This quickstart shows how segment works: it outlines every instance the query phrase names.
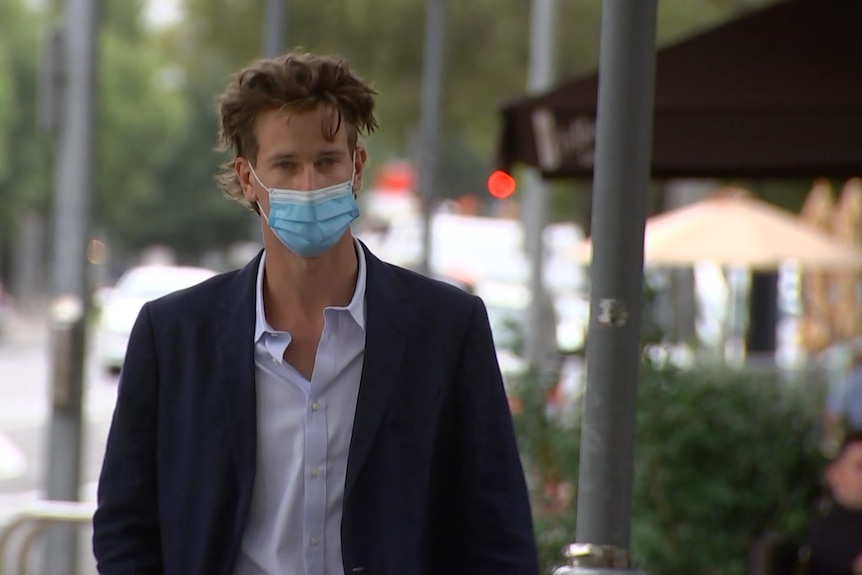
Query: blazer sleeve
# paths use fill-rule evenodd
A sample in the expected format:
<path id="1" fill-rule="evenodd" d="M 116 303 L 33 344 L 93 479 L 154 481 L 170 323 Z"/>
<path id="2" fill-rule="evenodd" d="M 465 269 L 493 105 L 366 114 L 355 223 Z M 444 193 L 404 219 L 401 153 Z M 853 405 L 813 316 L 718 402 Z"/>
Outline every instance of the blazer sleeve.
<path id="1" fill-rule="evenodd" d="M 163 573 L 158 508 L 156 454 L 157 434 L 158 378 L 155 341 L 148 304 L 143 307 L 132 330 L 119 384 L 117 401 L 110 429 L 98 487 L 98 503 L 93 522 L 93 547 L 99 574 L 104 575 L 159 575 Z"/>
<path id="2" fill-rule="evenodd" d="M 463 545 L 458 554 L 461 572 L 472 575 L 531 575 L 539 573 L 537 554 L 528 494 L 515 436 L 511 415 L 497 359 L 486 309 L 481 300 L 476 297 L 461 360 L 457 388 L 458 461 L 453 465 L 458 471 L 457 515 L 460 534 L 457 540 Z"/>

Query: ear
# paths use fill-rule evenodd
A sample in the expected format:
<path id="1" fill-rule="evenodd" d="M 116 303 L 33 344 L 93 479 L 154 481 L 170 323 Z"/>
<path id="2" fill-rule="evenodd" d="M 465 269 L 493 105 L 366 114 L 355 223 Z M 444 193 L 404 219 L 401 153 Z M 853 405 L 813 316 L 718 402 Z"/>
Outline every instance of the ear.
<path id="1" fill-rule="evenodd" d="M 368 158 L 367 151 L 362 145 L 357 144 L 355 150 L 354 165 L 355 163 L 355 175 L 353 181 L 353 190 L 355 194 L 362 187 L 362 180 L 366 163 Z"/>
<path id="2" fill-rule="evenodd" d="M 254 178 L 253 178 L 250 165 L 247 159 L 241 157 L 237 157 L 234 162 L 235 173 L 244 196 L 247 201 L 253 204 L 258 201 L 257 195 L 257 191 Z"/>

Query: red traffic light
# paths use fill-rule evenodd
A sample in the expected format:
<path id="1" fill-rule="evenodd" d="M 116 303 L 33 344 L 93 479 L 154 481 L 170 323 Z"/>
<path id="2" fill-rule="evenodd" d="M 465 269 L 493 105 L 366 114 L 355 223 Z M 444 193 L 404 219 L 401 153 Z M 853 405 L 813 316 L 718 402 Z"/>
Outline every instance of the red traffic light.
<path id="1" fill-rule="evenodd" d="M 501 199 L 507 198 L 515 192 L 516 188 L 516 181 L 511 175 L 501 170 L 497 170 L 490 175 L 487 183 L 489 193 L 496 198 Z"/>

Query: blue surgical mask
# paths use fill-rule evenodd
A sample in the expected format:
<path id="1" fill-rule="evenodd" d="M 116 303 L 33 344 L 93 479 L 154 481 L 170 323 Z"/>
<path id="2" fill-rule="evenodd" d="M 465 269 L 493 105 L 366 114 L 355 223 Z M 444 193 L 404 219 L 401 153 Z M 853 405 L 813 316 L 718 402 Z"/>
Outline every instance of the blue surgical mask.
<path id="1" fill-rule="evenodd" d="M 278 239 L 291 251 L 303 257 L 309 258 L 317 256 L 329 249 L 341 238 L 350 225 L 359 216 L 359 209 L 353 191 L 353 181 L 355 174 L 355 162 L 353 162 L 353 174 L 349 180 L 335 185 L 308 191 L 285 189 L 269 188 L 262 183 L 251 164 L 250 166 L 253 176 L 262 187 L 268 190 L 270 203 L 270 211 L 268 217 L 258 203 L 261 214 Z"/>

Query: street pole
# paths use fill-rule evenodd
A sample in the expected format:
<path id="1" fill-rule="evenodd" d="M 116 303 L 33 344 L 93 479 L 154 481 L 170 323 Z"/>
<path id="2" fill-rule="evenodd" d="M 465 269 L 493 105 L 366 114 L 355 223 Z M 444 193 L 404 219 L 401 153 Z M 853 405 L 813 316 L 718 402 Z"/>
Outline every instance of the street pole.
<path id="1" fill-rule="evenodd" d="M 543 232 L 548 220 L 548 208 L 547 189 L 537 168 L 527 168 L 523 174 L 524 192 L 521 211 L 524 229 L 525 248 L 530 264 L 529 286 L 532 295 L 528 315 L 525 343 L 525 353 L 528 364 L 540 370 L 552 350 L 546 348 L 556 339 L 547 337 L 547 333 L 555 334 L 555 326 L 547 324 L 553 319 L 546 317 L 544 310 L 553 303 L 546 301 L 544 278 L 544 251 Z M 556 0 L 533 0 L 531 10 L 530 45 L 527 92 L 534 94 L 549 89 L 554 81 L 556 34 Z"/>
<path id="2" fill-rule="evenodd" d="M 424 48 L 420 130 L 418 150 L 418 158 L 417 191 L 422 205 L 423 215 L 423 247 L 420 271 L 428 276 L 431 271 L 432 234 L 432 215 L 436 193 L 435 189 L 437 185 L 441 98 L 444 71 L 445 51 L 446 0 L 426 0 L 426 11 L 425 42 Z"/>
<path id="3" fill-rule="evenodd" d="M 59 120 L 60 136 L 54 193 L 53 248 L 53 299 L 51 307 L 52 359 L 52 394 L 46 475 L 44 479 L 45 493 L 49 500 L 77 501 L 80 495 L 82 438 L 82 413 L 86 340 L 86 314 L 89 304 L 87 249 L 90 220 L 94 140 L 98 0 L 66 0 L 63 68 L 65 79 L 61 108 L 63 112 Z M 47 575 L 67 575 L 75 572 L 77 565 L 77 539 L 74 527 L 55 527 L 46 534 L 45 563 L 41 572 Z"/>
<path id="4" fill-rule="evenodd" d="M 262 21 L 263 39 L 261 48 L 263 57 L 270 58 L 279 57 L 284 51 L 285 41 L 285 23 L 289 0 L 266 0 Z M 253 218 L 249 219 L 250 227 L 250 237 L 262 244 L 261 228 L 259 218 Z"/>
<path id="5" fill-rule="evenodd" d="M 265 57 L 275 57 L 281 54 L 284 50 L 285 22 L 288 0 L 266 0 L 266 6 L 263 25 L 264 29 L 264 39 L 263 52 Z"/>
<path id="6" fill-rule="evenodd" d="M 576 543 L 567 548 L 568 565 L 557 573 L 594 573 L 629 572 L 635 568 L 630 555 L 631 519 L 633 493 L 636 404 L 640 358 L 640 335 L 643 276 L 643 245 L 651 155 L 657 0 L 603 0 L 596 149 L 593 195 L 592 230 L 591 308 L 587 347 L 587 385 L 581 432 L 580 469 L 578 486 Z"/>

